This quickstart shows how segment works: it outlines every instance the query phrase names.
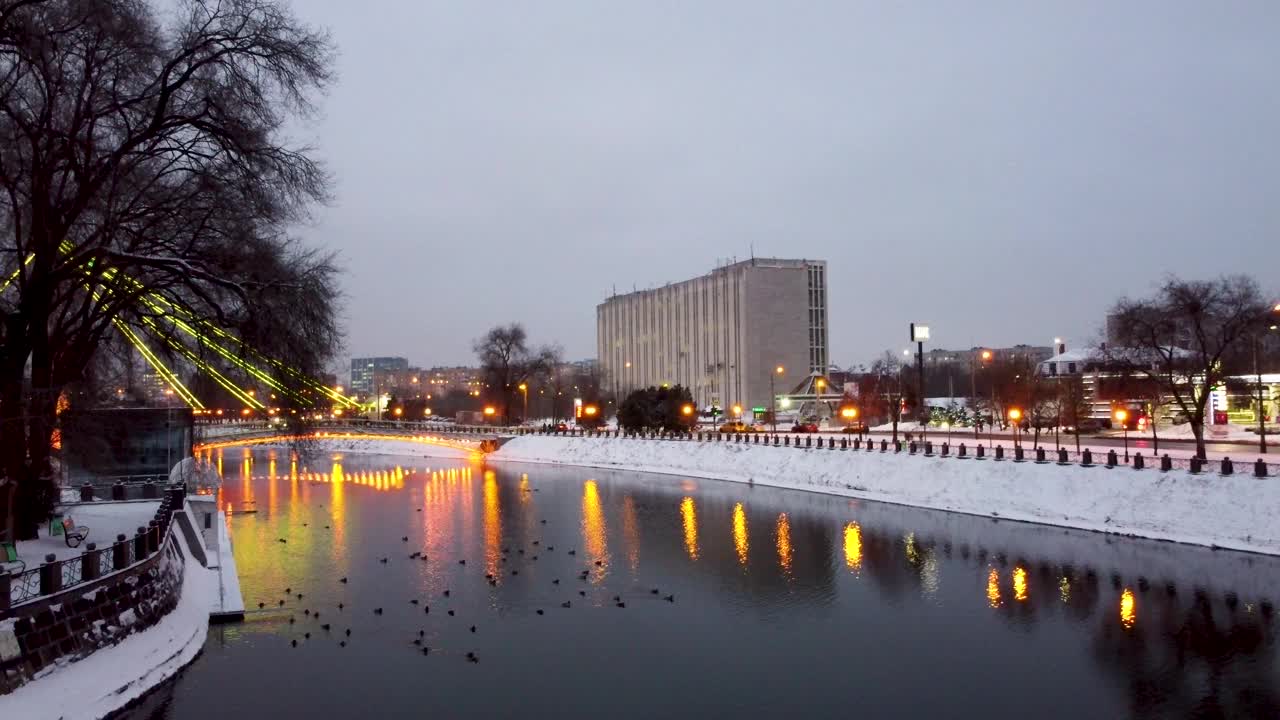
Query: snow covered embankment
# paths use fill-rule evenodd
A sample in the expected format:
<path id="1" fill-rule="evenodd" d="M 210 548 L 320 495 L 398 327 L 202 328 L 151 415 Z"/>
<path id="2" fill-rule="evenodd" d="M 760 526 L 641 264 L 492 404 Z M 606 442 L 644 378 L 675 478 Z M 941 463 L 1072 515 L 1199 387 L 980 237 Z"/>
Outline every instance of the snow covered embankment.
<path id="1" fill-rule="evenodd" d="M 1158 471 L 1001 461 L 846 450 L 804 449 L 715 442 L 527 436 L 512 439 L 486 458 L 491 461 L 544 463 L 631 470 L 770 485 L 943 510 L 1280 555 L 1280 479 L 1258 479 L 1244 473 L 1226 477 L 1211 472 L 1195 476 L 1183 471 L 1163 473 Z"/>

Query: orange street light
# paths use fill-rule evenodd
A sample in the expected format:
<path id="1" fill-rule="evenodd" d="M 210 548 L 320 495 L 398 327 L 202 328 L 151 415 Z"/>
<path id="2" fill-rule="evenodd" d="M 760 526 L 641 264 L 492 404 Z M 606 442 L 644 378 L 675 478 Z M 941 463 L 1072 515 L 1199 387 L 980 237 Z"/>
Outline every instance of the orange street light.
<path id="1" fill-rule="evenodd" d="M 853 407 L 845 407 L 841 409 L 841 417 L 847 419 L 851 420 L 856 418 L 858 414 L 858 410 Z"/>
<path id="2" fill-rule="evenodd" d="M 981 359 L 986 362 L 992 358 L 992 352 L 989 350 L 983 350 L 981 353 Z"/>
<path id="3" fill-rule="evenodd" d="M 1008 412 L 1008 417 L 1015 422 L 1022 418 L 1022 411 L 1017 408 L 1011 408 Z"/>
<path id="4" fill-rule="evenodd" d="M 402 415 L 403 411 L 401 407 L 397 407 L 393 410 L 394 415 L 398 417 Z"/>
<path id="5" fill-rule="evenodd" d="M 337 408 L 333 410 L 333 415 L 336 417 L 342 416 L 343 412 L 342 408 Z"/>
<path id="6" fill-rule="evenodd" d="M 741 416 L 743 409 L 740 405 L 736 405 L 732 406 L 732 412 L 733 412 L 735 416 Z"/>
<path id="7" fill-rule="evenodd" d="M 432 415 L 432 411 L 430 407 L 426 408 L 425 407 L 424 414 L 426 416 L 430 416 Z"/>
<path id="8" fill-rule="evenodd" d="M 598 407 L 594 405 L 587 405 L 582 409 L 585 416 L 591 417 L 595 416 L 598 412 Z"/>
<path id="9" fill-rule="evenodd" d="M 775 368 L 775 373 L 779 375 L 783 374 L 785 370 L 783 366 L 780 365 Z"/>
<path id="10" fill-rule="evenodd" d="M 1280 313 L 1280 303 L 1278 303 L 1272 308 L 1273 312 L 1278 313 Z"/>
<path id="11" fill-rule="evenodd" d="M 483 414 L 487 416 L 492 416 L 496 414 L 496 409 L 492 406 L 486 406 L 483 410 Z"/>
<path id="12" fill-rule="evenodd" d="M 1020 424 L 1019 422 L 1023 415 L 1022 411 L 1018 408 L 1010 408 L 1008 412 L 1008 416 L 1014 427 L 1014 432 L 1015 448 L 1018 447 L 1020 439 Z"/>
<path id="13" fill-rule="evenodd" d="M 1114 412 L 1114 418 L 1122 425 L 1124 436 L 1124 454 L 1125 462 L 1129 463 L 1129 455 L 1127 439 L 1128 428 L 1127 421 L 1129 414 L 1125 408 L 1117 408 Z"/>
<path id="14" fill-rule="evenodd" d="M 694 411 L 693 405 L 689 404 L 684 404 L 681 409 L 682 414 L 686 416 L 692 415 Z"/>

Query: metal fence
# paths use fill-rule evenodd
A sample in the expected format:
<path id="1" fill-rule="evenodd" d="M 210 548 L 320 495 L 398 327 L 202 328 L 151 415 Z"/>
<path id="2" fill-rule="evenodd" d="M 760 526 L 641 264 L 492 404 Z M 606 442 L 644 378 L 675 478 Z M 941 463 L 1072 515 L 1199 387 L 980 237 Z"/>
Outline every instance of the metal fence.
<path id="1" fill-rule="evenodd" d="M 95 543 L 87 543 L 82 553 L 74 557 L 58 560 L 52 554 L 46 556 L 41 564 L 16 573 L 0 573 L 0 620 L 21 606 L 129 568 L 157 554 L 169 542 L 173 512 L 181 507 L 185 494 L 182 486 L 166 487 L 161 502 L 148 526 L 131 538 L 119 534 L 111 545 L 99 549 Z"/>

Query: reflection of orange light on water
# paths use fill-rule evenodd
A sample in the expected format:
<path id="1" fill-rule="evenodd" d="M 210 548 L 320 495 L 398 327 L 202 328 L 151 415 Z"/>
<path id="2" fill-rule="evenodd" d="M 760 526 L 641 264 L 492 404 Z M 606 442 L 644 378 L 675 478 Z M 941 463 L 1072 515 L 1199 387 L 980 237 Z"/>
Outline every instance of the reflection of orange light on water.
<path id="1" fill-rule="evenodd" d="M 781 513 L 778 518 L 776 527 L 777 541 L 777 548 L 780 565 L 785 572 L 790 572 L 792 564 L 792 546 L 790 534 L 789 520 L 786 513 Z"/>
<path id="2" fill-rule="evenodd" d="M 1013 575 L 1013 582 L 1014 596 L 1017 601 L 1025 602 L 1028 598 L 1028 586 L 1027 573 L 1025 569 L 1019 566 L 1014 568 Z"/>
<path id="3" fill-rule="evenodd" d="M 739 562 L 742 566 L 747 566 L 749 547 L 749 542 L 747 528 L 747 521 L 744 508 L 742 503 L 736 503 L 733 510 L 732 521 L 732 530 L 734 543 Z"/>
<path id="4" fill-rule="evenodd" d="M 591 559 L 607 562 L 607 550 L 606 527 L 598 486 L 595 480 L 588 480 L 584 482 L 582 503 L 583 515 L 582 527 L 585 547 Z"/>
<path id="5" fill-rule="evenodd" d="M 682 520 L 686 550 L 691 559 L 698 560 L 698 554 L 697 521 L 695 503 L 691 497 L 686 496 L 682 501 L 680 509 Z"/>
<path id="6" fill-rule="evenodd" d="M 994 568 L 990 568 L 988 575 L 986 594 L 990 607 L 997 608 L 1001 605 L 1001 596 L 999 586 L 999 576 L 998 571 Z"/>
<path id="7" fill-rule="evenodd" d="M 1127 629 L 1132 628 L 1136 623 L 1136 598 L 1130 589 L 1125 588 L 1121 596 L 1120 603 L 1120 614 L 1122 625 Z"/>
<path id="8" fill-rule="evenodd" d="M 489 469 L 484 472 L 483 489 L 483 508 L 486 572 L 499 577 L 498 566 L 501 538 L 501 519 L 499 503 L 499 489 L 495 473 Z"/>
<path id="9" fill-rule="evenodd" d="M 630 569 L 634 573 L 638 570 L 639 536 L 639 527 L 633 498 L 629 495 L 624 497 L 622 512 L 623 516 L 623 535 L 627 546 L 628 560 Z"/>
<path id="10" fill-rule="evenodd" d="M 862 542 L 860 526 L 855 522 L 849 522 L 844 529 L 844 548 L 846 564 L 850 570 L 859 570 L 862 559 Z"/>

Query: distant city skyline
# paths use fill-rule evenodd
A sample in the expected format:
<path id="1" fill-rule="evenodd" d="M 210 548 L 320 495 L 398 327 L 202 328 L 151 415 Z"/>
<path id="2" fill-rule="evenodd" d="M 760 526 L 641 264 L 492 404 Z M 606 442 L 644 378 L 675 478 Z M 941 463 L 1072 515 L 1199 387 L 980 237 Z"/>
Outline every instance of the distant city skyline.
<path id="1" fill-rule="evenodd" d="M 335 179 L 334 202 L 298 233 L 342 253 L 347 335 L 342 357 L 396 353 L 424 365 L 474 363 L 470 342 L 495 324 L 522 321 L 534 343 L 558 342 L 572 359 L 595 355 L 595 306 L 613 292 L 652 287 L 711 271 L 718 259 L 763 256 L 824 258 L 830 271 L 830 360 L 841 365 L 867 362 L 887 349 L 901 352 L 912 320 L 932 326 L 932 347 L 1090 342 L 1099 335 L 1106 310 L 1120 294 L 1144 294 L 1167 273 L 1201 278 L 1280 266 L 1280 142 L 1280 87 L 1270 75 L 1280 64 L 1280 4 L 1237 2 L 932 3 L 927 5 L 825 2 L 795 7 L 747 0 L 613 7 L 562 1 L 501 8 L 442 2 L 380 4 L 378 12 L 341 0 L 316 0 L 294 6 L 300 18 L 331 28 L 339 48 L 338 77 L 315 122 L 296 131 L 318 147 Z"/>

